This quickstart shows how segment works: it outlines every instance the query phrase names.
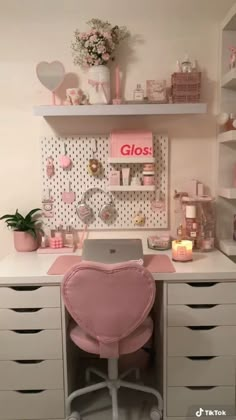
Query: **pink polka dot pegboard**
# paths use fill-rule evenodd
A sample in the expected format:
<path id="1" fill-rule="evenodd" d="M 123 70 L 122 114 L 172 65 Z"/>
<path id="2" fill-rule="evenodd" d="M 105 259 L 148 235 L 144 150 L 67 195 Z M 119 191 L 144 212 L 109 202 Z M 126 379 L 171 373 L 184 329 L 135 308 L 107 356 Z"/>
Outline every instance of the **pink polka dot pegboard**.
<path id="1" fill-rule="evenodd" d="M 88 229 L 137 229 L 133 220 L 135 214 L 141 209 L 146 219 L 144 226 L 140 229 L 168 229 L 168 136 L 155 134 L 153 138 L 155 163 L 155 185 L 156 191 L 123 191 L 110 193 L 116 208 L 116 218 L 109 224 L 105 223 L 98 215 L 103 205 L 109 201 L 109 195 L 102 191 L 107 191 L 109 174 L 112 169 L 120 170 L 125 166 L 130 166 L 130 176 L 142 176 L 143 165 L 139 163 L 129 164 L 109 164 L 108 157 L 109 135 L 97 136 L 59 137 L 56 136 L 44 137 L 41 140 L 42 194 L 42 198 L 49 189 L 53 202 L 53 217 L 43 219 L 50 229 L 61 223 L 64 227 L 72 223 L 74 228 L 81 229 L 83 225 L 76 213 L 76 207 L 84 192 L 90 188 L 95 188 L 86 194 L 86 201 L 93 209 L 95 217 Z M 95 142 L 97 146 L 95 157 L 102 163 L 102 173 L 97 177 L 91 176 L 87 170 L 88 162 L 93 156 L 93 149 Z M 73 162 L 71 168 L 64 170 L 60 165 L 60 157 L 64 152 L 66 143 L 66 152 Z M 68 204 L 62 200 L 62 193 L 68 188 L 68 181 L 71 189 L 75 194 L 75 202 Z M 50 155 L 53 159 L 54 174 L 51 178 L 47 176 L 47 159 Z M 159 195 L 164 204 L 162 208 L 153 209 L 152 203 Z"/>

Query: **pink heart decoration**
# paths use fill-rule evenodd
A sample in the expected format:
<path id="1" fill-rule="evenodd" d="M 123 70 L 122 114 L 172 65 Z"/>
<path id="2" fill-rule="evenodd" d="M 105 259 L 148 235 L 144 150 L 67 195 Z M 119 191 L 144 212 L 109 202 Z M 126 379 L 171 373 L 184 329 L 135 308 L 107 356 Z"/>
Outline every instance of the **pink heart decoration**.
<path id="1" fill-rule="evenodd" d="M 62 83 L 64 79 L 65 75 L 65 69 L 62 63 L 58 61 L 54 61 L 50 63 L 46 62 L 47 61 L 43 61 L 39 63 L 38 63 L 36 67 L 36 73 L 39 80 L 44 87 L 48 89 L 52 92 L 56 91 Z"/>

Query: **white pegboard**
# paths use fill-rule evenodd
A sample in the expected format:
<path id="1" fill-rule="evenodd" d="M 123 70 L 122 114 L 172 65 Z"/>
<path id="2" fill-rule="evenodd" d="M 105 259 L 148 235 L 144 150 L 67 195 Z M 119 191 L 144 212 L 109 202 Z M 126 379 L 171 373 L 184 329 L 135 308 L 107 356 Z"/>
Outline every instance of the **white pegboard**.
<path id="1" fill-rule="evenodd" d="M 83 225 L 76 213 L 76 206 L 83 194 L 87 189 L 92 187 L 106 190 L 108 183 L 108 177 L 109 173 L 112 168 L 121 170 L 124 165 L 118 164 L 108 164 L 108 158 L 109 136 L 105 136 L 51 137 L 42 137 L 41 142 L 42 178 L 42 198 L 45 190 L 49 189 L 54 200 L 53 204 L 54 218 L 45 218 L 44 221 L 52 230 L 56 225 L 61 224 L 65 227 L 72 221 L 73 227 L 77 229 L 83 228 Z M 133 222 L 134 215 L 140 210 L 145 214 L 146 220 L 145 225 L 140 229 L 164 229 L 168 228 L 168 137 L 165 135 L 153 135 L 155 164 L 156 190 L 160 192 L 161 198 L 165 203 L 163 210 L 153 211 L 151 207 L 151 201 L 157 197 L 155 192 L 134 191 L 124 192 L 113 192 L 112 195 L 117 212 L 117 217 L 113 224 L 107 225 L 97 216 L 103 204 L 109 201 L 109 196 L 104 193 L 95 190 L 86 194 L 86 201 L 93 209 L 95 216 L 95 220 L 89 225 L 89 229 L 137 229 Z M 87 170 L 88 162 L 93 156 L 92 147 L 95 138 L 97 142 L 97 150 L 95 157 L 101 161 L 103 168 L 103 175 L 99 177 L 90 176 Z M 64 204 L 61 197 L 62 192 L 64 191 L 68 180 L 71 182 L 71 190 L 75 192 L 76 196 L 76 201 L 72 204 Z M 64 152 L 64 142 L 66 142 L 67 153 L 72 160 L 73 164 L 71 169 L 67 171 L 63 170 L 59 164 L 59 158 Z M 52 178 L 48 178 L 46 171 L 46 164 L 48 156 L 52 156 L 54 160 L 55 174 Z M 136 163 L 134 164 L 129 164 L 131 176 L 139 174 L 141 178 L 143 164 Z"/>

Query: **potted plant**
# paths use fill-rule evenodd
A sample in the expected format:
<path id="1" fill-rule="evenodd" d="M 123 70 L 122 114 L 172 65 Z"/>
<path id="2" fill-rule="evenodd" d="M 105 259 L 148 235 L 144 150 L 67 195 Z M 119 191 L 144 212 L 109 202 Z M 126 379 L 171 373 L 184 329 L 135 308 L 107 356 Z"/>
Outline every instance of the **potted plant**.
<path id="1" fill-rule="evenodd" d="M 14 238 L 14 245 L 16 250 L 22 252 L 27 252 L 34 251 L 38 248 L 39 242 L 39 233 L 43 231 L 40 227 L 41 221 L 37 217 L 36 213 L 42 209 L 37 208 L 32 210 L 24 217 L 16 210 L 15 214 L 9 214 L 3 215 L 0 219 L 5 221 L 9 229 L 13 230 Z"/>
<path id="2" fill-rule="evenodd" d="M 108 104 L 110 101 L 110 72 L 107 66 L 108 61 L 114 60 L 114 54 L 117 47 L 123 39 L 127 38 L 129 34 L 126 27 L 114 26 L 108 22 L 97 19 L 93 19 L 87 23 L 90 28 L 88 32 L 81 32 L 77 29 L 74 34 L 75 39 L 72 43 L 72 51 L 74 58 L 74 63 L 88 69 L 88 86 L 89 100 L 90 104 Z"/>

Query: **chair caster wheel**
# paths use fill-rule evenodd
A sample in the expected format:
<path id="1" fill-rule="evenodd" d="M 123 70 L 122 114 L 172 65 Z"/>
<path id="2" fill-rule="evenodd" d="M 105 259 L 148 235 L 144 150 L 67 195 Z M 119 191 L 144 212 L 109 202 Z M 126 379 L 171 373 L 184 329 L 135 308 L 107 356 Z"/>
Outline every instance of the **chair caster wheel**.
<path id="1" fill-rule="evenodd" d="M 162 414 L 160 410 L 159 411 L 158 407 L 153 407 L 151 410 L 150 415 L 150 419 L 153 420 L 161 420 L 162 416 Z"/>
<path id="2" fill-rule="evenodd" d="M 66 420 L 81 420 L 81 418 L 78 412 L 74 412 L 66 418 L 68 419 Z"/>

